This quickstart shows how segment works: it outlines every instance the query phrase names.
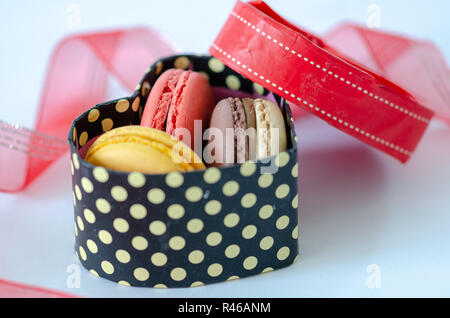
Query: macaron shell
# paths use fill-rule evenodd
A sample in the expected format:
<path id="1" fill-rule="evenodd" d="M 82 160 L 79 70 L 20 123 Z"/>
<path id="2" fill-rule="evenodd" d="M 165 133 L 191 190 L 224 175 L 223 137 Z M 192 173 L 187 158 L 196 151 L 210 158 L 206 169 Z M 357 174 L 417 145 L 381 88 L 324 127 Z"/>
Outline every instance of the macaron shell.
<path id="1" fill-rule="evenodd" d="M 286 128 L 284 119 L 283 115 L 279 106 L 274 103 L 270 101 L 265 100 L 264 103 L 268 109 L 270 114 L 269 119 L 270 117 L 270 127 L 272 130 L 275 129 L 278 131 L 278 137 L 279 138 L 275 139 L 273 134 L 271 134 L 271 141 L 272 143 L 270 148 L 271 150 L 270 155 L 274 155 L 287 150 L 287 141 Z"/>
<path id="2" fill-rule="evenodd" d="M 112 169 L 122 171 L 137 171 L 145 173 L 166 173 L 170 171 L 188 171 L 196 169 L 206 169 L 200 158 L 188 147 L 184 143 L 164 132 L 160 130 L 142 126 L 123 126 L 109 131 L 98 138 L 89 149 L 86 155 L 85 160 L 95 165 L 103 166 Z"/>
<path id="3" fill-rule="evenodd" d="M 166 130 L 170 135 L 181 136 L 183 131 L 178 128 L 184 128 L 190 133 L 190 140 L 183 138 L 182 141 L 195 150 L 200 156 L 202 149 L 203 131 L 208 128 L 211 114 L 214 108 L 214 99 L 212 89 L 207 79 L 202 74 L 194 72 L 189 72 L 189 76 L 185 81 L 181 82 L 177 85 L 177 90 L 183 90 L 176 93 L 177 98 L 173 100 L 169 111 L 166 126 Z M 198 129 L 194 130 L 196 120 L 201 122 L 201 126 L 197 123 Z M 198 140 L 197 144 L 194 144 L 194 140 Z M 193 135 L 196 131 L 198 136 Z"/>
<path id="4" fill-rule="evenodd" d="M 109 169 L 127 172 L 134 171 L 151 174 L 161 174 L 173 171 L 186 171 L 181 165 L 175 163 L 165 154 L 155 149 L 144 144 L 136 143 L 123 142 L 121 143 L 108 144 L 97 151 L 89 158 L 89 162 L 95 165 L 104 167 Z"/>
<path id="5" fill-rule="evenodd" d="M 256 153 L 258 160 L 269 156 L 274 155 L 287 149 L 287 142 L 286 129 L 283 116 L 281 110 L 277 105 L 270 101 L 260 99 L 256 99 L 254 102 L 256 118 L 257 133 L 256 148 Z"/>
<path id="6" fill-rule="evenodd" d="M 169 109 L 168 110 L 165 131 L 172 135 L 173 135 L 177 126 L 177 120 L 182 118 L 179 115 L 179 111 L 181 108 L 180 103 L 181 105 L 184 98 L 185 90 L 189 79 L 193 72 L 186 71 L 179 76 L 177 84 L 173 94 Z M 191 89 L 189 86 L 187 90 Z"/>
<path id="7" fill-rule="evenodd" d="M 256 155 L 257 159 L 265 158 L 270 155 L 270 138 L 269 134 L 270 130 L 270 121 L 269 117 L 270 115 L 262 99 L 255 99 L 254 102 L 255 113 L 257 133 L 256 136 Z"/>
<path id="8" fill-rule="evenodd" d="M 169 69 L 162 74 L 155 83 L 148 98 L 141 120 L 141 125 L 162 130 L 165 125 L 168 112 L 180 77 L 185 71 L 181 69 Z"/>
<path id="9" fill-rule="evenodd" d="M 223 99 L 217 104 L 212 113 L 208 138 L 209 142 L 208 146 L 205 149 L 206 161 L 212 165 L 217 167 L 224 166 L 228 166 L 234 163 L 234 137 L 229 140 L 226 140 L 226 131 L 234 129 L 233 113 L 228 99 Z M 207 156 L 211 153 L 212 157 Z M 215 162 L 212 162 L 213 158 Z"/>
<path id="10" fill-rule="evenodd" d="M 246 132 L 247 126 L 246 119 L 246 115 L 243 103 L 239 98 L 229 98 L 230 104 L 232 109 L 234 128 L 235 141 L 234 152 L 235 152 L 234 156 L 236 160 L 235 162 L 240 163 L 247 161 L 248 157 L 248 146 Z"/>

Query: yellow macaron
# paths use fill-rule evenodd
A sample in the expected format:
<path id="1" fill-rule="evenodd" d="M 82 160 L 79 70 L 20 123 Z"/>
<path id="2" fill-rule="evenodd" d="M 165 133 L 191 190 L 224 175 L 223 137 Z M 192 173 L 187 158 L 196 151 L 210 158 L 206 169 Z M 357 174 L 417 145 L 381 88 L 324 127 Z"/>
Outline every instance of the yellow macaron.
<path id="1" fill-rule="evenodd" d="M 109 169 L 127 172 L 140 172 L 150 174 L 162 174 L 174 171 L 189 171 L 206 168 L 202 161 L 193 150 L 182 142 L 163 131 L 152 128 L 141 126 L 124 126 L 113 129 L 100 136 L 90 147 L 85 157 L 85 161 L 95 165 L 101 166 Z"/>

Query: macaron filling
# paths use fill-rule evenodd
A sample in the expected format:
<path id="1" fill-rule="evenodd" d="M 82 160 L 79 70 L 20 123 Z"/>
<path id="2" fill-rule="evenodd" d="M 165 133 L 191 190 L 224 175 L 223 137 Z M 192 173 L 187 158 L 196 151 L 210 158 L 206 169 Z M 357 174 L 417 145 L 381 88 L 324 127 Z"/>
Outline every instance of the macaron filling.
<path id="1" fill-rule="evenodd" d="M 175 91 L 173 92 L 170 107 L 167 113 L 167 117 L 164 129 L 168 133 L 172 135 L 174 134 L 174 131 L 177 127 L 176 122 L 177 122 L 179 106 L 183 98 L 183 93 L 190 76 L 191 72 L 189 71 L 184 71 L 179 76 Z"/>
<path id="2" fill-rule="evenodd" d="M 184 71 L 180 69 L 175 69 L 170 75 L 167 79 L 159 101 L 155 111 L 154 116 L 151 122 L 151 127 L 161 130 L 165 129 L 166 122 L 168 113 L 172 103 L 173 97 L 177 92 L 176 92 L 179 80 L 182 75 Z"/>
<path id="3" fill-rule="evenodd" d="M 234 162 L 240 163 L 245 162 L 248 158 L 248 139 L 246 133 L 247 126 L 246 122 L 246 115 L 244 107 L 242 101 L 238 98 L 228 98 L 230 105 L 233 119 L 234 131 Z"/>
<path id="4" fill-rule="evenodd" d="M 256 160 L 256 117 L 255 113 L 254 100 L 251 98 L 243 98 L 242 100 L 244 107 L 246 119 L 247 145 L 248 150 L 248 154 L 245 160 Z"/>
<path id="5" fill-rule="evenodd" d="M 256 115 L 257 137 L 257 154 L 258 158 L 263 158 L 271 155 L 271 138 L 270 127 L 271 129 L 270 120 L 270 116 L 269 112 L 264 103 L 263 99 L 255 99 L 254 104 Z"/>

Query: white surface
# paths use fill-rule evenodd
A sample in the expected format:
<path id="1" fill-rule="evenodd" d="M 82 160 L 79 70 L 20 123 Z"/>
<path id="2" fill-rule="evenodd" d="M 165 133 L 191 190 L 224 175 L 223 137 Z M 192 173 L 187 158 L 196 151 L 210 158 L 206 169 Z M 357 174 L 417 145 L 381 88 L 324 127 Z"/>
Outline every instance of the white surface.
<path id="1" fill-rule="evenodd" d="M 450 257 L 448 251 L 450 241 L 450 129 L 429 129 L 411 161 L 405 166 L 313 118 L 298 123 L 300 180 L 300 261 L 288 268 L 263 275 L 236 281 L 191 289 L 161 290 L 123 287 L 96 277 L 81 268 L 81 288 L 67 288 L 68 266 L 79 263 L 73 251 L 72 199 L 68 156 L 63 157 L 21 194 L 0 194 L 0 278 L 48 287 L 83 296 L 144 297 L 339 297 L 367 297 L 450 296 Z M 120 5 L 111 6 L 110 1 L 0 1 L 0 33 L 2 41 L 0 56 L 0 84 L 2 96 L 0 118 L 31 126 L 49 54 L 59 38 L 74 31 L 69 20 L 71 4 L 80 4 L 80 31 L 138 25 L 150 25 L 163 32 L 185 51 L 206 52 L 235 1 L 198 1 L 127 1 Z M 450 9 L 448 1 L 383 1 L 374 2 L 381 8 L 381 27 L 391 30 L 433 40 L 450 59 L 450 44 L 446 32 L 450 25 L 445 15 Z M 364 23 L 368 17 L 367 8 L 373 1 L 323 1 L 267 1 L 283 16 L 320 34 L 342 20 L 352 20 Z M 368 288 L 367 279 L 373 276 L 366 271 L 373 263 L 379 269 L 381 288 Z"/>

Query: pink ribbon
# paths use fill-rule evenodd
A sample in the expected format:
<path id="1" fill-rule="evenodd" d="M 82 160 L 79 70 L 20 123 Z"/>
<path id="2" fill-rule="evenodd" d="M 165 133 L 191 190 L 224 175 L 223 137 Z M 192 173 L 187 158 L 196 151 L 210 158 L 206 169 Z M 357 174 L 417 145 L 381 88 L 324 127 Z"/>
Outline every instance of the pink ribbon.
<path id="1" fill-rule="evenodd" d="M 125 88 L 131 92 L 143 76 L 144 70 L 157 59 L 174 53 L 174 49 L 157 33 L 144 27 L 100 33 L 92 33 L 69 36 L 61 41 L 55 49 L 51 57 L 33 132 L 11 126 L 1 125 L 2 142 L 10 141 L 10 148 L 1 148 L 0 159 L 0 190 L 12 192 L 22 190 L 63 154 L 68 148 L 65 143 L 70 125 L 75 118 L 90 107 L 106 100 L 108 78 L 112 76 Z"/>

